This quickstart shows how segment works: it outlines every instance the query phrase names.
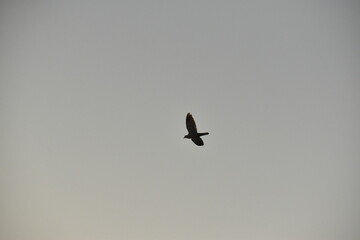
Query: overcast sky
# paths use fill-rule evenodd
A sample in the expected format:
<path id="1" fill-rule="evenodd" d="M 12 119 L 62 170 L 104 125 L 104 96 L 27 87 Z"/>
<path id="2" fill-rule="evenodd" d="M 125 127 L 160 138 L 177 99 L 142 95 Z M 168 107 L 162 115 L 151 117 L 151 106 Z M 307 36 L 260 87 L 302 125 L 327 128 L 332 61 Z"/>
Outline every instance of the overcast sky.
<path id="1" fill-rule="evenodd" d="M 360 5 L 358 1 L 159 1 L 4 1 L 0 3 L 0 192 L 0 235 L 3 240 L 116 240 L 236 240 L 360 240 L 360 32 Z M 185 115 L 192 112 L 200 131 L 207 131 L 211 134 L 203 137 L 205 145 L 200 148 L 186 138 Z"/>

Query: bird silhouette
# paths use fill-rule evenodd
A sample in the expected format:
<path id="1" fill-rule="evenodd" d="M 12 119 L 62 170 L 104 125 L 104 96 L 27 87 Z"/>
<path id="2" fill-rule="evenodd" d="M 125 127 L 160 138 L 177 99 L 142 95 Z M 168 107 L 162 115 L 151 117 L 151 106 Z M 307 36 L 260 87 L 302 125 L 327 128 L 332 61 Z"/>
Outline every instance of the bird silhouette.
<path id="1" fill-rule="evenodd" d="M 186 117 L 186 127 L 188 131 L 188 134 L 183 137 L 186 138 L 187 138 L 192 140 L 195 144 L 199 146 L 203 146 L 204 144 L 203 140 L 200 137 L 204 135 L 208 135 L 209 134 L 208 132 L 202 133 L 198 133 L 197 130 L 196 124 L 193 117 L 189 112 Z"/>

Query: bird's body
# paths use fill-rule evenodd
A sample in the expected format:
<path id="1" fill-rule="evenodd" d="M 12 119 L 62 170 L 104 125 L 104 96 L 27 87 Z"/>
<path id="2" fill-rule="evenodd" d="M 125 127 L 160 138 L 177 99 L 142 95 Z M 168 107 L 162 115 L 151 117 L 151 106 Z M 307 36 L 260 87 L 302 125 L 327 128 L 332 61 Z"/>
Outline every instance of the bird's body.
<path id="1" fill-rule="evenodd" d="M 208 132 L 202 133 L 198 133 L 197 130 L 196 124 L 191 114 L 189 112 L 186 117 L 186 125 L 188 132 L 188 134 L 183 137 L 186 138 L 187 138 L 192 140 L 195 144 L 199 146 L 203 146 L 204 144 L 203 140 L 199 137 L 210 134 Z"/>

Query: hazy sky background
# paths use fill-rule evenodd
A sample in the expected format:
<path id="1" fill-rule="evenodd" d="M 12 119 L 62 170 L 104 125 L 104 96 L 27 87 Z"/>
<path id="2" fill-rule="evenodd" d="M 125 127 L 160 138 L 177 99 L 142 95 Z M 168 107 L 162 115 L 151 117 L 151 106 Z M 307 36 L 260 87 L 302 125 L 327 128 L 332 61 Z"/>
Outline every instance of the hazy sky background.
<path id="1" fill-rule="evenodd" d="M 111 240 L 115 239 L 134 240 L 233 240 L 237 239 L 256 240 L 360 240 L 360 43 L 360 3 L 356 1 L 193 1 L 3 1 L 0 5 L 0 139 L 1 239 L 14 240 Z M 200 131 L 209 131 L 210 135 L 204 137 L 205 147 L 198 147 L 183 137 L 186 133 L 185 118 L 187 112 L 192 112 Z"/>

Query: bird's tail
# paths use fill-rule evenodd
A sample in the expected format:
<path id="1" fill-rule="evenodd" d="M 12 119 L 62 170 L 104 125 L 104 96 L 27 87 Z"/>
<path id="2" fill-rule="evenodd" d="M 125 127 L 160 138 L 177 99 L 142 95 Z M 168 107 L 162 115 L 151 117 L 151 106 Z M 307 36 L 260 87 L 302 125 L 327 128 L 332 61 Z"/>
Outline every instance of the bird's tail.
<path id="1" fill-rule="evenodd" d="M 201 136 L 208 135 L 210 133 L 206 132 L 204 133 L 198 133 L 199 138 Z"/>

